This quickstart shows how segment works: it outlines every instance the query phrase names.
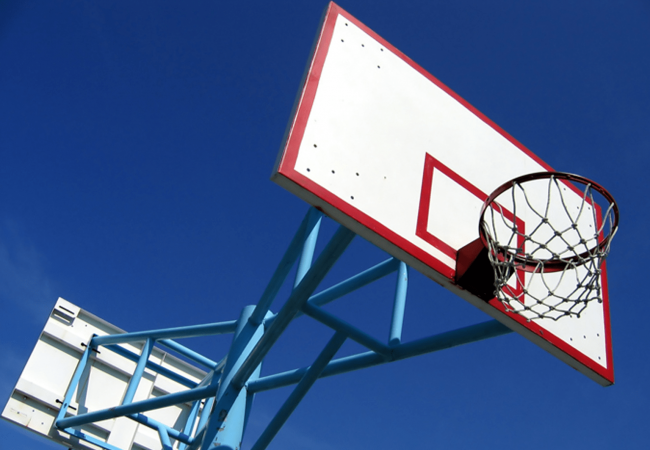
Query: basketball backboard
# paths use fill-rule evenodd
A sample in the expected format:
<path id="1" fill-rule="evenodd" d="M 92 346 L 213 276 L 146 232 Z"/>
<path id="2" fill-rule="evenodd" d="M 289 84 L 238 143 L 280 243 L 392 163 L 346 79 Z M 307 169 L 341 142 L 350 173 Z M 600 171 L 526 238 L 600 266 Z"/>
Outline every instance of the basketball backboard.
<path id="1" fill-rule="evenodd" d="M 434 77 L 344 10 L 331 2 L 326 12 L 272 178 L 277 183 L 376 245 L 410 265 L 519 333 L 602 385 L 613 384 L 613 366 L 605 266 L 601 273 L 602 303 L 594 302 L 578 317 L 557 320 L 542 318 L 534 320 L 509 312 L 498 299 L 482 299 L 460 286 L 457 259 L 459 251 L 479 238 L 479 217 L 483 203 L 493 190 L 509 180 L 525 174 L 551 170 L 550 166 Z M 513 214 L 513 219 L 525 226 L 527 218 Z M 581 193 L 574 192 L 577 202 Z"/>
<path id="2" fill-rule="evenodd" d="M 134 450 L 158 450 L 162 448 L 157 432 L 126 417 L 104 420 L 82 426 L 81 432 L 100 443 L 98 445 L 56 428 L 54 424 L 76 369 L 87 345 L 92 337 L 124 333 L 121 329 L 59 297 L 29 359 L 2 413 L 2 417 L 27 429 L 72 449 L 81 450 L 128 448 Z M 81 381 L 67 410 L 68 417 L 116 406 L 123 398 L 137 361 L 125 356 L 125 351 L 137 355 L 142 351 L 142 342 L 119 345 L 120 353 L 103 347 L 94 353 L 89 364 L 85 366 Z M 167 375 L 146 369 L 135 393 L 135 400 L 143 400 L 188 390 L 188 384 L 195 385 L 205 377 L 206 372 L 156 347 L 152 351 L 149 361 L 166 370 Z M 148 412 L 149 418 L 171 427 L 185 423 L 191 409 L 191 403 L 166 407 Z"/>

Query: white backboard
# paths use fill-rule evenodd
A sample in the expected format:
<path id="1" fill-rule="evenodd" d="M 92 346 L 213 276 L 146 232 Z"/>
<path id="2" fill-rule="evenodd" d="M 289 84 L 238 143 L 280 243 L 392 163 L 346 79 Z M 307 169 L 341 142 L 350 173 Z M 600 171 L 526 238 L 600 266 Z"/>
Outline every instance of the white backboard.
<path id="1" fill-rule="evenodd" d="M 13 391 L 2 413 L 3 418 L 64 445 L 68 448 L 81 449 L 98 449 L 99 447 L 56 429 L 54 423 L 76 368 L 87 344 L 94 334 L 103 335 L 125 332 L 61 298 L 57 302 Z M 120 405 L 136 363 L 107 349 L 100 347 L 99 353 L 95 353 L 88 365 L 68 410 L 70 414 L 95 411 Z M 158 432 L 126 418 L 122 417 L 93 423 L 82 427 L 84 433 L 115 447 L 134 450 L 162 450 Z M 174 380 L 146 369 L 136 392 L 134 401 L 144 400 L 189 389 Z M 198 384 L 206 373 L 155 347 L 149 360 Z M 184 424 L 191 407 L 190 403 L 153 410 L 146 413 L 148 417 L 171 427 Z M 141 353 L 141 343 L 122 345 L 135 354 Z"/>
<path id="2" fill-rule="evenodd" d="M 456 285 L 456 259 L 458 250 L 478 238 L 479 214 L 484 201 L 491 192 L 505 182 L 523 174 L 552 170 L 542 160 L 430 74 L 333 2 L 327 10 L 272 179 L 277 183 L 376 245 L 420 271 L 603 385 L 613 384 L 613 365 L 610 334 L 606 270 L 602 273 L 603 303 L 591 304 L 581 317 L 555 321 L 546 319 L 528 321 L 520 315 L 508 313 L 497 299 L 484 301 Z M 524 224 L 527 217 L 516 217 Z"/>

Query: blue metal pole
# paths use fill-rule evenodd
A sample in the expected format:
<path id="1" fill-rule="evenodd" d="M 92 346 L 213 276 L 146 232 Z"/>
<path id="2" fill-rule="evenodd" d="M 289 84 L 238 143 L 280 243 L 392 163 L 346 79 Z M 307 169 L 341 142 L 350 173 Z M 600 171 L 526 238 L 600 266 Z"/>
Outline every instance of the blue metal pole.
<path id="1" fill-rule="evenodd" d="M 189 435 L 159 422 L 144 415 L 139 413 L 126 416 L 133 420 L 150 428 L 157 430 L 164 428 L 168 436 L 177 440 L 185 444 L 189 444 L 191 440 Z"/>
<path id="2" fill-rule="evenodd" d="M 146 367 L 168 378 L 177 382 L 182 385 L 192 389 L 198 386 L 199 384 L 192 380 L 190 380 L 175 372 L 151 361 L 147 361 Z M 118 345 L 107 345 L 104 347 L 128 359 L 137 363 L 140 356 Z"/>
<path id="3" fill-rule="evenodd" d="M 65 432 L 80 439 L 84 440 L 101 448 L 108 450 L 123 450 L 115 446 L 107 443 L 91 435 L 86 434 L 81 431 L 71 428 L 62 430 Z"/>
<path id="4" fill-rule="evenodd" d="M 371 268 L 320 292 L 310 297 L 308 303 L 318 306 L 322 306 L 346 295 L 371 283 L 399 269 L 400 261 L 394 258 L 390 258 L 385 261 L 376 265 Z M 264 321 L 265 325 L 269 326 L 276 317 L 274 316 Z M 296 318 L 302 316 L 304 313 L 300 311 L 296 314 Z"/>
<path id="5" fill-rule="evenodd" d="M 513 331 L 496 320 L 488 321 L 437 335 L 421 339 L 398 346 L 393 349 L 395 360 L 400 360 L 423 354 L 451 348 L 461 345 L 507 334 Z"/>
<path id="6" fill-rule="evenodd" d="M 132 403 L 128 405 L 122 405 L 97 411 L 57 420 L 56 425 L 57 428 L 66 428 L 109 419 L 113 418 L 152 410 L 209 397 L 215 395 L 216 391 L 216 386 L 212 386 L 198 387 L 190 390 L 149 399 Z"/>
<path id="7" fill-rule="evenodd" d="M 150 338 L 145 341 L 142 350 L 141 355 L 129 383 L 122 402 L 123 405 L 130 404 L 134 397 L 142 376 L 145 370 L 147 361 L 154 347 L 154 341 Z"/>
<path id="8" fill-rule="evenodd" d="M 310 209 L 307 213 L 278 266 L 260 299 L 250 319 L 254 325 L 258 325 L 262 323 L 271 305 L 293 265 L 298 257 L 304 242 L 304 237 L 306 233 L 310 233 L 308 225 L 313 214 Z"/>
<path id="9" fill-rule="evenodd" d="M 57 415 L 55 422 L 56 423 L 65 418 L 65 415 L 72 399 L 72 397 L 78 385 L 82 375 L 86 367 L 92 347 L 89 344 L 82 355 L 74 373 L 58 414 Z"/>
<path id="10" fill-rule="evenodd" d="M 329 271 L 333 265 L 354 238 L 355 234 L 346 228 L 341 226 L 298 286 L 293 291 L 289 298 L 246 360 L 233 378 L 233 385 L 241 389 L 253 372 L 282 333 Z"/>
<path id="11" fill-rule="evenodd" d="M 151 338 L 155 340 L 164 339 L 185 338 L 221 334 L 228 334 L 233 332 L 236 325 L 236 321 L 223 322 L 172 328 L 137 332 L 117 334 L 101 336 L 96 336 L 91 340 L 92 345 L 96 347 L 111 344 L 119 344 L 142 341 Z"/>
<path id="12" fill-rule="evenodd" d="M 217 394 L 217 403 L 207 422 L 200 450 L 211 450 L 219 446 L 219 450 L 236 450 L 240 448 L 245 426 L 247 398 L 247 390 L 233 385 L 232 378 L 264 333 L 264 325 L 253 325 L 249 320 L 256 306 L 248 306 L 243 309 L 237 322 L 237 326 L 231 347 L 229 351 Z M 253 379 L 257 379 L 260 369 L 259 364 L 253 372 Z"/>
<path id="13" fill-rule="evenodd" d="M 249 320 L 255 309 L 255 306 L 247 306 L 242 311 L 237 322 L 237 328 L 229 351 L 217 393 L 217 403 L 208 420 L 201 445 L 201 450 L 213 449 L 217 447 L 221 450 L 235 450 L 241 448 L 241 442 L 243 438 L 246 418 L 247 390 L 232 385 L 232 378 L 264 333 L 264 325 L 253 325 Z M 257 366 L 253 374 L 253 379 L 258 378 L 261 367 Z"/>
<path id="14" fill-rule="evenodd" d="M 393 360 L 395 361 L 442 350 L 510 333 L 510 329 L 496 320 L 491 320 L 414 341 L 406 344 L 402 344 L 393 348 Z M 341 358 L 331 361 L 323 371 L 320 377 L 327 377 L 387 363 L 388 361 L 381 355 L 371 351 Z M 247 384 L 249 392 L 259 392 L 298 383 L 308 368 L 300 368 L 260 378 Z"/>
<path id="15" fill-rule="evenodd" d="M 253 446 L 251 450 L 264 450 L 275 436 L 280 429 L 303 398 L 319 377 L 323 370 L 345 341 L 346 337 L 343 333 L 337 332 L 331 339 L 312 365 L 307 371 L 294 390 L 290 395 Z"/>
<path id="16" fill-rule="evenodd" d="M 297 287 L 311 266 L 312 263 L 322 218 L 322 213 L 314 208 L 313 207 L 309 209 L 308 218 L 308 222 L 306 231 L 306 235 L 299 261 L 294 282 L 294 288 Z"/>
<path id="17" fill-rule="evenodd" d="M 183 433 L 187 435 L 191 435 L 194 428 L 194 425 L 198 416 L 199 411 L 202 401 L 198 400 L 194 402 L 186 420 L 185 424 L 183 428 Z M 179 450 L 183 450 L 187 447 L 187 443 L 180 443 L 178 449 Z"/>
<path id="18" fill-rule="evenodd" d="M 159 344 L 168 348 L 186 357 L 191 360 L 196 362 L 210 369 L 218 371 L 218 363 L 176 342 L 172 340 L 163 339 L 158 341 Z"/>
<path id="19" fill-rule="evenodd" d="M 389 346 L 393 347 L 401 343 L 401 339 L 406 302 L 406 298 L 408 283 L 408 267 L 404 262 L 400 262 L 396 286 L 389 338 Z"/>
<path id="20" fill-rule="evenodd" d="M 160 437 L 163 450 L 172 450 L 172 445 L 167 432 L 166 428 L 160 427 L 159 426 L 158 431 Z"/>
<path id="21" fill-rule="evenodd" d="M 306 303 L 302 309 L 306 314 L 333 329 L 346 335 L 355 341 L 368 348 L 386 357 L 390 357 L 390 350 L 388 346 L 350 324 L 316 306 Z"/>
<path id="22" fill-rule="evenodd" d="M 196 429 L 197 430 L 194 439 L 197 443 L 197 445 L 192 445 L 191 449 L 192 448 L 197 448 L 198 444 L 202 441 L 203 434 L 205 433 L 205 428 L 210 417 L 210 414 L 213 409 L 213 406 L 215 402 L 215 397 L 209 397 L 206 401 L 204 406 L 200 414 L 199 422 Z"/>
<path id="23" fill-rule="evenodd" d="M 398 269 L 400 262 L 393 257 L 342 282 L 337 284 L 314 295 L 309 299 L 309 303 L 313 304 L 317 306 L 321 306 L 350 293 L 375 281 L 393 272 Z"/>

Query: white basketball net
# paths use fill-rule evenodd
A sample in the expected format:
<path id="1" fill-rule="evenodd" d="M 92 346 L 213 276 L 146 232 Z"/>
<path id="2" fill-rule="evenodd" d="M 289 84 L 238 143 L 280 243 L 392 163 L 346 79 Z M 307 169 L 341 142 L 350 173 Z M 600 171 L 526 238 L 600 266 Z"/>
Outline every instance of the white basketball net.
<path id="1" fill-rule="evenodd" d="M 495 294 L 509 312 L 518 313 L 528 320 L 543 319 L 557 320 L 567 316 L 579 317 L 591 302 L 602 302 L 601 275 L 602 264 L 609 252 L 611 239 L 616 231 L 618 220 L 618 211 L 611 196 L 605 199 L 609 205 L 601 218 L 593 196 L 605 190 L 585 179 L 571 179 L 585 189 L 581 193 L 575 184 L 559 178 L 562 173 L 545 178 L 535 179 L 517 179 L 485 209 L 481 225 L 495 277 Z"/>

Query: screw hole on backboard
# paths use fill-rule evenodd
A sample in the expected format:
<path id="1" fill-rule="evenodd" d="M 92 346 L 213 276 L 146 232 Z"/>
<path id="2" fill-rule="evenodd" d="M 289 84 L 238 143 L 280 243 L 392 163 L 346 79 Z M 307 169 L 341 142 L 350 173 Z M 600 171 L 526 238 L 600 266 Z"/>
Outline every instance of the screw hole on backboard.
<path id="1" fill-rule="evenodd" d="M 342 40 L 341 38 L 341 42 L 344 42 L 343 38 Z"/>
<path id="2" fill-rule="evenodd" d="M 360 45 L 363 47 L 365 47 L 365 45 L 363 44 Z"/>
<path id="3" fill-rule="evenodd" d="M 335 174 L 335 170 L 330 171 L 333 173 L 331 174 Z"/>
<path id="4" fill-rule="evenodd" d="M 348 26 L 348 23 L 345 23 L 345 26 Z"/>
<path id="5" fill-rule="evenodd" d="M 379 64 L 377 67 L 380 68 Z"/>
<path id="6" fill-rule="evenodd" d="M 317 148 L 317 144 L 313 144 L 313 147 L 316 148 Z"/>
<path id="7" fill-rule="evenodd" d="M 357 171 L 356 176 L 359 176 L 359 173 Z"/>
<path id="8" fill-rule="evenodd" d="M 310 172 L 310 168 L 305 169 L 308 171 L 306 172 Z"/>
<path id="9" fill-rule="evenodd" d="M 382 48 L 379 50 L 383 52 L 385 50 Z"/>
<path id="10" fill-rule="evenodd" d="M 353 200 L 354 200 L 354 196 L 349 197 Z"/>

